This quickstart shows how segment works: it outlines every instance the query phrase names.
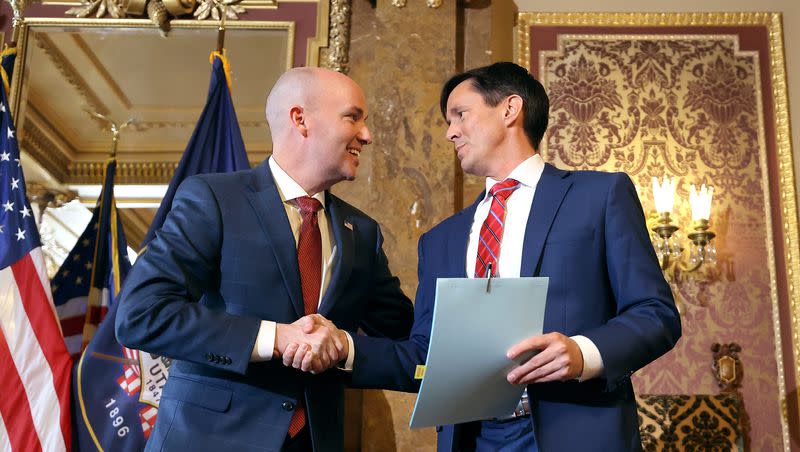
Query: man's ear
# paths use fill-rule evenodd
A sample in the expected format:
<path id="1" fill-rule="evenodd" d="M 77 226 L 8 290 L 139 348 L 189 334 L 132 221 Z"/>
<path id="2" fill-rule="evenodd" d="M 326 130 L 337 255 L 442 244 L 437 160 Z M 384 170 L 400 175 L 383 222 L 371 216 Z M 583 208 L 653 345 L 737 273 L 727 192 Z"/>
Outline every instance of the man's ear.
<path id="1" fill-rule="evenodd" d="M 308 132 L 307 127 L 306 120 L 303 107 L 299 106 L 292 106 L 289 112 L 291 125 L 304 137 L 307 137 Z"/>
<path id="2" fill-rule="evenodd" d="M 511 124 L 518 119 L 522 117 L 523 99 L 518 95 L 512 94 L 505 99 L 504 104 L 505 104 L 504 119 L 507 126 Z"/>

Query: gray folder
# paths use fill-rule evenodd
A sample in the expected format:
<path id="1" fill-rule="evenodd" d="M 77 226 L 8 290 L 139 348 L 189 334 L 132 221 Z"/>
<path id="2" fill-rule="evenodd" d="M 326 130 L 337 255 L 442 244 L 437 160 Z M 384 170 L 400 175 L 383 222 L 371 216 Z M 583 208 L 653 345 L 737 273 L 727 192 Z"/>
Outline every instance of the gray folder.
<path id="1" fill-rule="evenodd" d="M 513 412 L 525 386 L 509 384 L 506 378 L 509 371 L 520 364 L 505 357 L 511 346 L 528 337 L 542 333 L 548 282 L 546 277 L 528 278 L 492 278 L 490 284 L 487 279 L 438 278 L 430 341 L 425 372 L 410 423 L 411 428 L 445 425 L 507 416 Z M 530 354 L 517 360 L 521 362 L 529 358 Z"/>

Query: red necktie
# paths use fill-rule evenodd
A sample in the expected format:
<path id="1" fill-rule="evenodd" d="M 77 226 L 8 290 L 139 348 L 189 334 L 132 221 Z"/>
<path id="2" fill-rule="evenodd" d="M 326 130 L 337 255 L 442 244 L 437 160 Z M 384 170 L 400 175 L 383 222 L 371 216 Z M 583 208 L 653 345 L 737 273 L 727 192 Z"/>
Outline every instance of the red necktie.
<path id="1" fill-rule="evenodd" d="M 513 179 L 507 179 L 492 186 L 489 192 L 492 200 L 489 213 L 480 230 L 475 272 L 474 277 L 479 278 L 486 277 L 487 267 L 491 263 L 493 276 L 498 274 L 499 267 L 498 262 L 503 234 L 506 211 L 506 202 L 509 196 L 520 186 L 519 182 Z"/>
<path id="2" fill-rule="evenodd" d="M 295 199 L 302 218 L 297 247 L 297 254 L 304 305 L 304 314 L 316 314 L 319 301 L 322 273 L 322 255 L 321 236 L 317 218 L 317 211 L 322 208 L 321 203 L 315 198 L 304 196 Z M 297 405 L 290 423 L 288 433 L 293 438 L 305 425 L 306 417 L 302 402 Z"/>

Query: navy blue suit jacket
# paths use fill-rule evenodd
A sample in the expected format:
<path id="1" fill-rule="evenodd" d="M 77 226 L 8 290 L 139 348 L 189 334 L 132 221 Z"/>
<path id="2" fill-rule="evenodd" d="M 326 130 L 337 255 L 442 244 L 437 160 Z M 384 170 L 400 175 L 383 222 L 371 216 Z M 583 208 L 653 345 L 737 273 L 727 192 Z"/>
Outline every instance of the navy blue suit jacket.
<path id="1" fill-rule="evenodd" d="M 136 262 L 123 287 L 116 323 L 116 333 L 121 344 L 174 359 L 159 407 L 157 425 L 148 442 L 147 450 L 279 450 L 285 439 L 294 407 L 302 400 L 304 404 L 315 450 L 343 450 L 343 391 L 351 376 L 335 368 L 315 376 L 282 366 L 281 360 L 249 363 L 261 319 L 290 324 L 304 314 L 295 240 L 267 162 L 254 169 L 233 173 L 201 175 L 189 178 L 178 189 L 171 211 L 159 233 Z M 318 312 L 355 336 L 358 328 L 370 335 L 398 339 L 407 338 L 413 318 L 413 307 L 389 269 L 378 223 L 328 192 L 325 202 L 337 250 L 332 277 Z M 377 361 L 368 354 L 358 354 L 354 367 Z M 371 386 L 382 386 L 382 381 L 365 380 Z"/>
<path id="2" fill-rule="evenodd" d="M 529 385 L 534 431 L 540 451 L 628 451 L 641 449 L 631 374 L 671 349 L 680 337 L 681 325 L 670 289 L 663 276 L 651 244 L 635 188 L 627 175 L 584 171 L 567 172 L 547 164 L 537 186 L 526 229 L 520 276 L 548 276 L 549 283 L 543 331 L 586 336 L 598 347 L 604 363 L 603 377 L 583 382 L 572 381 Z M 427 353 L 437 278 L 467 277 L 465 267 L 468 236 L 481 195 L 473 205 L 442 222 L 419 239 L 419 282 L 415 307 L 415 320 L 410 339 L 402 342 L 382 341 L 356 343 L 356 352 L 383 357 L 393 364 L 364 369 L 364 373 L 354 373 L 354 378 L 384 379 L 411 391 L 414 387 L 413 374 L 416 365 L 424 363 Z M 458 426 L 444 426 L 437 429 L 439 450 L 453 450 Z"/>

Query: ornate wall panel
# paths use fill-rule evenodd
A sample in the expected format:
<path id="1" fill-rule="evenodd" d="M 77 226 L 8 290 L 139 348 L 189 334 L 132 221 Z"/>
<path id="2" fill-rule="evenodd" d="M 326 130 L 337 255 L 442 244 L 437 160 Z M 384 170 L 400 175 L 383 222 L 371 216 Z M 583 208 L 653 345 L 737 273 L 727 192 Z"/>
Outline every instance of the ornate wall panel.
<path id="1" fill-rule="evenodd" d="M 743 347 L 745 410 L 751 421 L 749 438 L 752 450 L 779 450 L 796 442 L 797 406 L 797 294 L 794 287 L 798 254 L 797 221 L 787 117 L 780 21 L 778 14 L 654 14 L 544 14 L 521 13 L 518 57 L 543 83 L 551 99 L 550 124 L 542 150 L 545 160 L 563 168 L 627 172 L 636 183 L 646 214 L 653 211 L 651 177 L 676 176 L 678 181 L 674 216 L 678 225 L 688 228 L 691 218 L 688 196 L 689 184 L 710 184 L 715 187 L 712 220 L 718 252 L 718 266 L 697 275 L 671 275 L 671 285 L 682 311 L 684 334 L 676 349 L 636 374 L 634 384 L 639 393 L 713 393 L 717 391 L 709 366 L 712 342 L 739 342 Z"/>

